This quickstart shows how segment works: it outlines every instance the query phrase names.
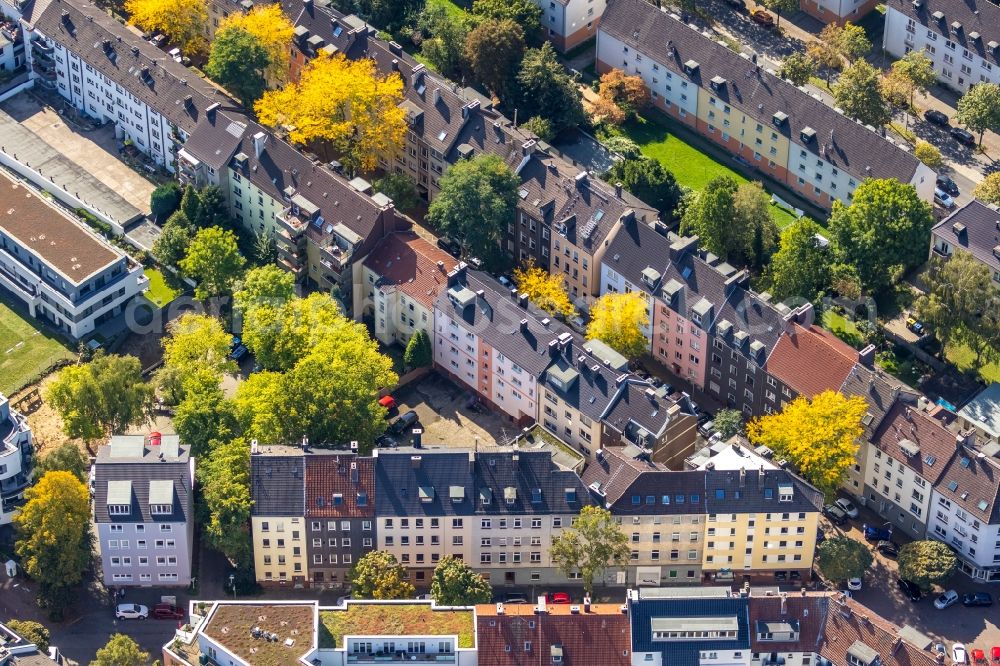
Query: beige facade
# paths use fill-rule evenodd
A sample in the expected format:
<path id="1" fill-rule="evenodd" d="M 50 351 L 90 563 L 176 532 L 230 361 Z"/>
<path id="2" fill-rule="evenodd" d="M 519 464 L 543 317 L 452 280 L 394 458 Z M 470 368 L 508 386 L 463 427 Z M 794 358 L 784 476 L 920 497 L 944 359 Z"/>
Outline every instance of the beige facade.
<path id="1" fill-rule="evenodd" d="M 543 387 L 542 391 L 544 399 L 539 402 L 539 413 L 537 419 L 544 428 L 586 456 L 591 461 L 601 447 L 601 437 L 602 425 L 600 421 L 586 416 L 578 409 L 559 397 L 556 393 Z"/>
<path id="2" fill-rule="evenodd" d="M 286 585 L 294 587 L 303 587 L 308 579 L 308 564 L 306 550 L 306 530 L 303 518 L 283 516 L 279 517 L 252 516 L 252 524 L 253 546 L 255 569 L 258 581 L 266 585 Z"/>

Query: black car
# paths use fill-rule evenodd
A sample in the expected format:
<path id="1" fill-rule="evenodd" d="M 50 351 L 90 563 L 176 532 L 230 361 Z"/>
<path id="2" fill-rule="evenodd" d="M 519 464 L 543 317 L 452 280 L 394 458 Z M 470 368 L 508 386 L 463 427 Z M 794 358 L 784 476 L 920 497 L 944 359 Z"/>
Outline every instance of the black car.
<path id="1" fill-rule="evenodd" d="M 437 239 L 437 245 L 438 247 L 454 257 L 459 259 L 461 252 L 461 247 L 456 241 L 446 236 L 443 236 Z"/>
<path id="2" fill-rule="evenodd" d="M 953 179 L 945 175 L 939 175 L 936 180 L 937 187 L 946 192 L 953 197 L 957 197 L 960 193 L 959 188 Z"/>
<path id="3" fill-rule="evenodd" d="M 388 432 L 399 435 L 404 433 L 410 427 L 418 422 L 418 416 L 416 412 L 411 410 L 401 415 L 390 427 Z"/>
<path id="4" fill-rule="evenodd" d="M 915 583 L 902 579 L 897 579 L 897 584 L 900 589 L 907 597 L 910 601 L 915 602 L 919 601 L 922 597 L 920 589 Z"/>
<path id="5" fill-rule="evenodd" d="M 993 602 L 991 595 L 989 593 L 981 592 L 976 592 L 963 595 L 962 602 L 963 605 L 969 607 L 988 607 L 992 606 Z"/>
<path id="6" fill-rule="evenodd" d="M 976 147 L 976 140 L 973 134 L 962 128 L 956 128 L 951 129 L 949 133 L 953 139 L 962 144 L 969 147 Z"/>
<path id="7" fill-rule="evenodd" d="M 932 124 L 938 125 L 943 127 L 949 125 L 949 119 L 947 115 L 939 110 L 930 109 L 924 112 L 924 117 L 926 121 Z"/>
<path id="8" fill-rule="evenodd" d="M 899 546 L 895 542 L 889 541 L 879 541 L 877 545 L 877 550 L 882 554 L 886 556 L 895 558 L 898 554 L 899 550 Z"/>
<path id="9" fill-rule="evenodd" d="M 836 525 L 841 526 L 847 522 L 848 518 L 847 514 L 838 506 L 831 504 L 825 506 L 823 509 L 823 513 L 827 516 L 830 521 Z"/>

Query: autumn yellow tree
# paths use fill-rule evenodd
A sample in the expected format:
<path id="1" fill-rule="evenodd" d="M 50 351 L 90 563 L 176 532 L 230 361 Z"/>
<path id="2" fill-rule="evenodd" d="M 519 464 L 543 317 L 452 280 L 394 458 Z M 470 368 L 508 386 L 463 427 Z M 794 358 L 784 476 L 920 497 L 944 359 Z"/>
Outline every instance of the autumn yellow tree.
<path id="1" fill-rule="evenodd" d="M 514 281 L 521 292 L 528 295 L 529 300 L 544 311 L 552 315 L 560 315 L 565 318 L 570 318 L 575 315 L 576 311 L 566 291 L 564 278 L 559 274 L 551 274 L 537 266 L 531 261 L 522 268 L 514 269 Z"/>
<path id="2" fill-rule="evenodd" d="M 234 12 L 222 21 L 217 34 L 230 29 L 242 30 L 257 38 L 268 54 L 269 65 L 266 72 L 269 83 L 274 84 L 283 82 L 287 77 L 294 28 L 291 22 L 282 11 L 279 3 L 254 6 L 248 13 Z"/>
<path id="3" fill-rule="evenodd" d="M 648 341 L 643 330 L 649 323 L 645 298 L 638 292 L 628 293 L 608 293 L 601 297 L 591 308 L 591 321 L 587 329 L 587 338 L 600 340 L 628 358 L 638 357 L 645 351 Z"/>
<path id="4" fill-rule="evenodd" d="M 835 391 L 826 391 L 810 399 L 800 396 L 790 403 L 779 413 L 763 416 L 753 420 L 747 426 L 747 435 L 755 445 L 764 445 L 793 464 L 804 477 L 828 497 L 832 497 L 845 478 L 849 468 L 855 464 L 859 446 L 857 442 L 863 433 L 862 420 L 867 410 L 867 403 L 859 396 L 847 397 Z"/>
<path id="5" fill-rule="evenodd" d="M 332 147 L 349 167 L 369 171 L 374 169 L 380 156 L 391 158 L 400 150 L 407 128 L 403 110 L 398 106 L 402 100 L 402 81 L 396 73 L 385 76 L 378 75 L 374 61 L 370 59 L 348 60 L 340 53 L 332 56 L 323 54 L 312 60 L 303 71 L 299 81 L 290 83 L 280 90 L 267 92 L 254 106 L 260 122 L 272 127 L 287 126 L 290 140 L 296 143 L 322 142 Z"/>
<path id="6" fill-rule="evenodd" d="M 172 44 L 176 44 L 187 53 L 203 53 L 206 49 L 206 42 L 202 31 L 208 19 L 205 0 L 125 0 L 125 10 L 130 17 L 130 22 L 146 32 L 160 32 L 167 36 Z"/>
<path id="7" fill-rule="evenodd" d="M 628 116 L 638 112 L 648 105 L 651 100 L 650 91 L 640 76 L 628 75 L 619 69 L 612 69 L 601 76 L 599 88 L 601 98 L 611 101 L 621 108 Z"/>

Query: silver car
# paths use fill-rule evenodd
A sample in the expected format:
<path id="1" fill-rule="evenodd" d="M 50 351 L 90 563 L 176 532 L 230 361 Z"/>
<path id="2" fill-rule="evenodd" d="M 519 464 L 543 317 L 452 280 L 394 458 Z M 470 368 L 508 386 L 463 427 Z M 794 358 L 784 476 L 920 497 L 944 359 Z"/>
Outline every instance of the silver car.
<path id="1" fill-rule="evenodd" d="M 149 610 L 147 606 L 138 604 L 126 603 L 117 605 L 115 613 L 116 619 L 122 620 L 125 619 L 135 619 L 144 620 L 148 618 Z"/>

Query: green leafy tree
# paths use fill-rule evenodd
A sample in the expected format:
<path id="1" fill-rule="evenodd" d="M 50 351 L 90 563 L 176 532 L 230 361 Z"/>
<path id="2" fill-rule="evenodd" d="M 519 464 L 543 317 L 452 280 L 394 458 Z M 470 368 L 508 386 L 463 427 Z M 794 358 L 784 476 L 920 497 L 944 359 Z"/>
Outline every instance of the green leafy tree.
<path id="1" fill-rule="evenodd" d="M 89 473 L 89 462 L 75 443 L 67 442 L 42 457 L 35 466 L 34 475 L 36 479 L 51 471 L 63 471 L 70 472 L 82 482 L 87 480 Z"/>
<path id="2" fill-rule="evenodd" d="M 404 173 L 389 173 L 374 182 L 374 188 L 383 193 L 391 199 L 397 209 L 406 212 L 411 211 L 419 205 L 421 199 L 417 193 L 415 184 L 412 178 Z"/>
<path id="3" fill-rule="evenodd" d="M 117 633 L 112 635 L 106 645 L 97 651 L 96 658 L 90 662 L 90 666 L 142 666 L 147 663 L 150 655 L 141 649 L 139 645 L 131 638 L 124 634 Z"/>
<path id="4" fill-rule="evenodd" d="M 244 436 L 249 439 L 256 439 L 262 442 L 283 442 L 287 436 L 284 415 L 286 400 L 284 392 L 284 374 L 265 370 L 251 374 L 247 379 L 238 386 L 232 401 L 234 415 Z"/>
<path id="5" fill-rule="evenodd" d="M 153 216 L 156 221 L 166 221 L 179 207 L 182 194 L 178 183 L 174 181 L 170 181 L 156 187 L 151 194 L 150 201 L 151 211 Z"/>
<path id="6" fill-rule="evenodd" d="M 913 93 L 919 91 L 925 94 L 936 81 L 936 75 L 933 69 L 933 63 L 924 50 L 912 50 L 902 58 L 893 62 L 891 66 L 891 73 L 910 82 L 911 86 L 911 93 L 908 105 L 913 106 Z"/>
<path id="7" fill-rule="evenodd" d="M 245 261 L 238 249 L 235 236 L 232 231 L 224 230 L 218 227 L 212 227 L 199 230 L 188 247 L 187 254 L 180 262 L 180 269 L 199 283 L 194 293 L 200 301 L 230 293 L 233 285 L 240 276 L 245 265 Z"/>
<path id="8" fill-rule="evenodd" d="M 462 75 L 464 45 L 469 29 L 468 22 L 461 16 L 450 14 L 442 4 L 427 6 L 421 14 L 417 25 L 424 36 L 421 45 L 421 55 L 439 72 L 447 77 L 457 79 Z"/>
<path id="9" fill-rule="evenodd" d="M 764 0 L 764 4 L 767 8 L 775 13 L 777 17 L 776 27 L 780 27 L 780 21 L 782 12 L 793 13 L 799 10 L 799 0 Z"/>
<path id="10" fill-rule="evenodd" d="M 193 455 L 199 458 L 209 451 L 211 442 L 227 440 L 235 430 L 235 420 L 230 404 L 225 398 L 219 382 L 219 376 L 207 367 L 199 365 L 193 372 L 189 371 L 184 383 L 184 397 L 177 406 L 174 413 L 173 422 L 174 427 L 181 440 L 191 445 Z"/>
<path id="11" fill-rule="evenodd" d="M 820 39 L 810 42 L 807 47 L 807 56 L 814 62 L 817 69 L 822 71 L 822 72 L 828 88 L 830 84 L 830 79 L 832 72 L 839 69 L 842 65 L 842 58 L 838 50 L 829 42 Z"/>
<path id="12" fill-rule="evenodd" d="M 183 214 L 185 219 L 192 225 L 196 225 L 201 218 L 201 200 L 197 189 L 192 185 L 188 185 L 185 189 L 181 201 L 180 210 Z"/>
<path id="13" fill-rule="evenodd" d="M 613 135 L 604 141 L 605 148 L 619 155 L 626 161 L 640 159 L 642 156 L 639 146 L 631 139 L 622 135 Z"/>
<path id="14" fill-rule="evenodd" d="M 659 210 L 665 220 L 670 219 L 680 199 L 682 192 L 673 174 L 656 159 L 642 157 L 637 159 L 628 159 L 616 161 L 608 173 L 608 180 L 621 183 L 628 191 L 643 201 Z"/>
<path id="15" fill-rule="evenodd" d="M 933 145 L 925 141 L 917 141 L 914 150 L 914 155 L 923 163 L 937 172 L 944 167 L 945 163 L 940 151 Z"/>
<path id="16" fill-rule="evenodd" d="M 954 553 L 948 545 L 936 540 L 921 540 L 904 544 L 900 549 L 897 560 L 900 578 L 915 583 L 925 592 L 929 591 L 933 586 L 941 584 L 948 580 L 955 572 L 958 565 L 958 561 Z"/>
<path id="17" fill-rule="evenodd" d="M 70 366 L 62 369 L 47 389 L 45 399 L 55 407 L 63 421 L 65 435 L 93 440 L 112 432 L 123 432 L 131 426 L 142 424 L 151 416 L 153 401 L 153 390 L 143 379 L 139 359 L 132 356 L 108 355 L 99 351 L 89 363 Z"/>
<path id="18" fill-rule="evenodd" d="M 322 293 L 314 293 L 305 298 L 276 299 L 275 301 L 257 300 L 251 308 L 247 306 L 255 301 L 245 289 L 237 293 L 236 302 L 244 317 L 241 339 L 255 356 L 258 363 L 265 369 L 286 372 L 322 339 L 334 336 L 345 326 L 345 319 L 334 300 Z"/>
<path id="19" fill-rule="evenodd" d="M 740 183 L 733 197 L 733 223 L 743 237 L 743 247 L 740 254 L 743 262 L 749 264 L 759 271 L 769 260 L 775 249 L 779 233 L 771 212 L 769 198 L 759 181 Z"/>
<path id="20" fill-rule="evenodd" d="M 245 315 L 257 306 L 280 307 L 288 303 L 295 295 L 295 286 L 294 277 L 289 273 L 274 265 L 267 265 L 251 269 L 245 273 L 234 294 L 234 308 Z"/>
<path id="21" fill-rule="evenodd" d="M 252 541 L 249 531 L 249 522 L 252 503 L 250 488 L 250 446 L 240 438 L 216 445 L 197 467 L 197 475 L 202 491 L 203 502 L 208 516 L 202 527 L 202 533 L 210 546 L 222 553 L 239 569 L 249 566 L 252 559 Z"/>
<path id="22" fill-rule="evenodd" d="M 553 537 L 550 551 L 553 562 L 565 575 L 580 574 L 587 596 L 593 593 L 594 577 L 601 575 L 608 567 L 616 566 L 621 567 L 627 565 L 630 551 L 628 537 L 621 529 L 608 510 L 595 506 L 587 506 L 582 509 L 574 524 Z"/>
<path id="23" fill-rule="evenodd" d="M 485 604 L 491 601 L 493 592 L 487 578 L 476 572 L 462 560 L 450 555 L 446 555 L 441 560 L 433 572 L 431 584 L 431 595 L 438 606 L 470 606 L 478 604 Z"/>
<path id="24" fill-rule="evenodd" d="M 269 53 L 258 37 L 238 27 L 230 26 L 217 32 L 211 43 L 211 50 L 205 71 L 213 80 L 235 93 L 245 107 L 252 107 L 253 103 L 262 96 L 267 87 L 267 83 L 265 74 L 270 64 Z"/>
<path id="25" fill-rule="evenodd" d="M 254 260 L 260 266 L 272 264 L 277 260 L 277 249 L 275 241 L 271 233 L 265 232 L 261 232 L 254 235 L 252 254 Z"/>
<path id="26" fill-rule="evenodd" d="M 35 645 L 39 651 L 44 654 L 48 653 L 50 638 L 50 632 L 43 624 L 34 621 L 26 620 L 9 619 L 6 623 L 7 627 L 29 642 Z"/>
<path id="27" fill-rule="evenodd" d="M 353 7 L 356 12 L 368 20 L 368 22 L 390 33 L 395 33 L 413 20 L 425 7 L 425 0 L 353 0 Z"/>
<path id="28" fill-rule="evenodd" d="M 644 353 L 649 343 L 644 331 L 649 324 L 646 300 L 640 292 L 617 293 L 609 292 L 598 299 L 591 308 L 591 318 L 587 330 L 587 339 L 598 339 L 628 358 L 634 358 Z"/>
<path id="29" fill-rule="evenodd" d="M 742 432 L 744 428 L 744 422 L 742 413 L 738 410 L 732 409 L 723 409 L 718 412 L 712 421 L 715 429 L 723 438 L 728 440 L 731 437 Z"/>
<path id="30" fill-rule="evenodd" d="M 353 597 L 362 599 L 389 600 L 413 598 L 414 586 L 404 579 L 405 570 L 397 561 L 394 555 L 386 551 L 375 550 L 365 554 L 354 564 L 350 571 L 351 591 Z"/>
<path id="31" fill-rule="evenodd" d="M 976 185 L 973 191 L 973 196 L 985 203 L 989 204 L 1000 205 L 1000 172 L 995 172 L 987 175 L 980 183 Z"/>
<path id="32" fill-rule="evenodd" d="M 769 290 L 773 297 L 780 301 L 797 297 L 816 302 L 819 296 L 830 284 L 830 273 L 831 251 L 819 241 L 818 236 L 824 231 L 818 224 L 808 219 L 802 219 L 784 229 L 781 233 L 778 251 L 772 256 L 768 271 Z"/>
<path id="33" fill-rule="evenodd" d="M 824 33 L 828 33 L 833 37 L 827 41 L 846 59 L 853 62 L 863 58 L 872 50 L 872 45 L 863 28 L 848 21 L 842 26 L 832 23 L 827 26 L 820 35 L 822 40 Z"/>
<path id="34" fill-rule="evenodd" d="M 817 548 L 818 567 L 823 576 L 830 581 L 838 583 L 853 578 L 861 578 L 870 567 L 873 561 L 872 553 L 865 544 L 845 536 L 838 536 L 824 540 Z"/>
<path id="35" fill-rule="evenodd" d="M 748 226 L 749 220 L 739 217 L 735 212 L 736 196 L 740 186 L 732 176 L 725 175 L 713 178 L 697 196 L 691 206 L 687 208 L 681 222 L 681 234 L 697 233 L 704 242 L 706 248 L 719 255 L 735 261 L 747 255 L 752 239 L 752 231 Z"/>
<path id="36" fill-rule="evenodd" d="M 155 240 L 152 249 L 152 255 L 160 265 L 177 267 L 184 257 L 194 233 L 194 228 L 182 211 L 178 210 L 171 214 L 164 225 L 159 236 Z"/>
<path id="37" fill-rule="evenodd" d="M 893 179 L 867 179 L 856 188 L 851 204 L 846 206 L 838 200 L 834 202 L 829 224 L 836 261 L 855 267 L 862 286 L 871 291 L 877 291 L 888 286 L 904 270 L 920 265 L 926 257 L 930 234 L 934 221 L 930 206 L 918 196 L 913 186 Z"/>
<path id="38" fill-rule="evenodd" d="M 38 483 L 25 491 L 26 503 L 14 517 L 17 539 L 15 547 L 22 569 L 39 584 L 39 600 L 57 617 L 69 601 L 71 589 L 82 580 L 90 560 L 90 502 L 87 487 L 69 471 L 51 471 L 42 476 Z"/>
<path id="39" fill-rule="evenodd" d="M 404 362 L 407 367 L 411 369 L 429 367 L 433 362 L 433 357 L 430 339 L 423 329 L 418 329 L 411 337 L 407 344 L 404 355 Z"/>
<path id="40" fill-rule="evenodd" d="M 549 119 L 556 133 L 579 124 L 585 117 L 580 90 L 558 60 L 552 43 L 547 42 L 537 49 L 529 49 L 524 56 L 517 78 L 519 92 L 517 96 L 519 113 L 528 118 L 538 116 Z"/>
<path id="41" fill-rule="evenodd" d="M 452 165 L 441 178 L 441 189 L 430 205 L 426 219 L 443 233 L 460 239 L 469 251 L 483 260 L 487 268 L 494 269 L 504 265 L 501 241 L 509 222 L 515 219 L 520 181 L 503 159 L 493 154 L 481 154 L 467 160 L 462 160 Z"/>
<path id="42" fill-rule="evenodd" d="M 230 349 L 231 337 L 224 330 L 220 321 L 216 318 L 209 315 L 188 312 L 182 315 L 168 325 L 168 335 L 162 339 L 164 366 L 176 368 L 184 372 L 193 372 L 207 367 L 216 377 L 236 371 L 236 365 L 228 356 Z"/>
<path id="43" fill-rule="evenodd" d="M 547 142 L 552 140 L 555 136 L 555 132 L 550 119 L 539 116 L 533 116 L 520 127 L 533 133 L 540 139 Z"/>
<path id="44" fill-rule="evenodd" d="M 493 20 L 510 20 L 523 28 L 525 35 L 530 42 L 536 44 L 540 43 L 541 35 L 541 11 L 539 5 L 531 0 L 474 0 L 472 7 L 473 18 L 478 21 Z"/>
<path id="45" fill-rule="evenodd" d="M 215 227 L 234 231 L 234 223 L 228 212 L 228 207 L 225 196 L 220 188 L 214 185 L 209 185 L 198 191 L 197 195 L 199 203 L 196 217 L 191 219 L 197 228 L 204 229 Z"/>
<path id="46" fill-rule="evenodd" d="M 513 88 L 515 78 L 526 48 L 524 29 L 510 19 L 499 20 L 487 18 L 469 32 L 466 38 L 464 51 L 465 61 L 472 75 L 490 91 L 501 99 L 508 98 Z"/>
<path id="47" fill-rule="evenodd" d="M 1000 84 L 992 83 L 981 83 L 974 86 L 958 100 L 956 119 L 970 130 L 979 134 L 979 145 L 981 146 L 984 133 L 988 130 L 996 132 L 1000 130 Z"/>
<path id="48" fill-rule="evenodd" d="M 799 86 L 806 84 L 815 73 L 816 68 L 816 64 L 806 53 L 800 52 L 795 52 L 790 55 L 783 61 L 780 73 L 781 77 L 790 80 L 794 85 Z"/>
<path id="49" fill-rule="evenodd" d="M 882 92 L 879 70 L 863 60 L 858 60 L 842 73 L 832 88 L 837 106 L 841 108 L 847 116 L 878 128 L 887 124 L 891 118 L 889 106 Z"/>

